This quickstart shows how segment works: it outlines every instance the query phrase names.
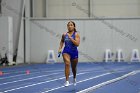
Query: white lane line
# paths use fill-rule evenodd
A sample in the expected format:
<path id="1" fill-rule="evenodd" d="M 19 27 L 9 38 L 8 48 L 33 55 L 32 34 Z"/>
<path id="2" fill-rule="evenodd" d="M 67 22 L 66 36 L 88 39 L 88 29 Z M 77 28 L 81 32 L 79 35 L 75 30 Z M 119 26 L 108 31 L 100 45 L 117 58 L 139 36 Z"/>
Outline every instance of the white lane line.
<path id="1" fill-rule="evenodd" d="M 21 74 L 12 76 L 4 77 L 0 78 L 0 80 L 3 79 L 13 78 L 22 76 L 26 76 L 26 72 L 25 74 Z M 29 74 L 34 74 L 42 72 L 46 72 L 44 73 L 49 72 L 58 72 L 62 71 L 63 72 L 65 70 L 55 70 L 51 71 L 40 71 L 36 72 L 38 71 L 34 72 L 33 72 Z M 91 69 L 87 70 L 79 70 L 79 72 L 84 72 L 82 71 L 86 72 L 96 70 L 94 69 Z"/>
<path id="2" fill-rule="evenodd" d="M 17 90 L 30 87 L 33 86 L 42 84 L 54 81 L 60 80 L 65 78 L 66 77 L 62 77 L 60 78 L 51 80 L 43 82 L 36 83 L 29 85 L 21 87 L 10 89 L 3 92 L 4 93 L 5 93 Z M 89 72 L 84 72 L 86 73 L 80 73 L 76 75 L 80 75 L 88 73 Z M 69 76 L 72 77 L 74 75 Z"/>
<path id="3" fill-rule="evenodd" d="M 59 74 L 58 73 L 54 73 L 52 74 L 44 75 L 31 78 L 23 79 L 14 81 L 2 83 L 0 85 L 4 85 L 12 83 L 21 82 L 22 81 L 29 80 L 37 78 L 43 77 L 55 74 Z M 82 70 L 82 71 L 86 72 L 94 70 L 92 69 L 88 70 L 84 70 L 86 71 Z"/>
<path id="4" fill-rule="evenodd" d="M 88 93 L 96 89 L 101 87 L 115 82 L 123 79 L 136 74 L 139 73 L 140 73 L 140 69 L 139 71 L 137 70 L 138 71 L 133 71 L 126 74 L 117 78 L 113 79 L 100 83 L 96 85 L 83 90 L 82 90 L 78 92 L 75 93 Z"/>
<path id="5" fill-rule="evenodd" d="M 19 75 L 15 75 L 6 77 L 1 77 L 0 80 L 3 79 L 5 79 L 17 77 L 27 75 L 25 74 L 17 74 Z M 42 71 L 35 71 L 32 73 L 30 74 L 33 74 L 43 72 L 51 72 L 60 71 L 64 71 L 62 70 L 55 70 L 51 71 L 53 70 L 49 71 L 44 71 L 40 70 Z M 97 67 L 99 68 L 85 70 L 82 69 L 78 71 L 88 71 L 97 70 L 101 68 L 102 67 Z M 26 71 L 22 71 L 23 73 Z M 121 69 L 125 69 L 123 68 L 121 68 Z M 128 67 L 127 68 L 128 70 Z M 117 69 L 116 68 L 116 70 L 117 70 Z M 120 69 L 120 68 L 119 68 L 119 69 Z M 20 72 L 21 72 L 21 71 L 20 71 Z"/>
<path id="6" fill-rule="evenodd" d="M 97 76 L 86 79 L 76 82 L 78 83 L 76 84 L 80 83 L 90 80 L 101 77 L 107 75 L 112 74 L 110 73 L 103 73 L 105 74 L 97 75 Z M 57 87 L 46 91 L 40 93 L 45 93 L 53 91 L 64 87 L 66 86 L 59 86 L 61 87 Z M 70 85 L 72 85 L 71 83 Z"/>
<path id="7" fill-rule="evenodd" d="M 21 73 L 29 69 L 29 68 L 17 69 L 19 68 L 15 69 L 17 70 L 8 70 L 4 71 L 6 75 L 7 74 L 14 73 Z M 49 71 L 47 70 L 51 71 L 55 69 L 52 68 L 48 69 L 49 68 L 45 69 L 47 68 L 42 68 L 30 67 L 31 68 L 34 68 L 30 71 L 34 72 L 38 72 L 38 70 L 45 71 Z M 18 69 L 18 72 L 17 71 Z"/>
<path id="8" fill-rule="evenodd" d="M 26 76 L 26 70 L 24 74 L 20 74 L 11 76 L 5 77 L 0 78 L 1 81 L 1 79 L 5 79 L 12 78 L 22 76 Z M 30 74 L 34 74 L 42 72 L 48 72 L 46 73 L 53 72 L 59 72 L 64 70 L 55 70 L 53 71 L 37 71 L 39 72 L 35 71 L 37 72 L 32 72 L 32 70 Z"/>
<path id="9" fill-rule="evenodd" d="M 114 68 L 104 68 L 100 66 L 101 67 L 99 67 L 95 69 L 90 69 L 86 70 L 82 69 L 78 71 L 87 71 L 94 70 L 94 72 L 99 72 L 108 71 L 112 71 L 112 70 L 116 72 L 122 71 L 123 72 L 128 71 L 128 69 L 133 68 L 135 67 L 130 66 L 128 67 L 124 66 L 126 67 L 121 67 L 117 68 L 119 67 L 112 69 Z M 131 69 L 130 71 L 132 71 Z"/>
<path id="10" fill-rule="evenodd" d="M 8 82 L 2 83 L 0 85 L 4 85 L 8 84 L 13 83 L 24 81 L 34 79 L 44 77 L 57 74 L 60 74 L 62 72 L 58 73 L 55 73 L 44 75 L 39 76 L 30 78 L 23 79 L 15 81 Z"/>

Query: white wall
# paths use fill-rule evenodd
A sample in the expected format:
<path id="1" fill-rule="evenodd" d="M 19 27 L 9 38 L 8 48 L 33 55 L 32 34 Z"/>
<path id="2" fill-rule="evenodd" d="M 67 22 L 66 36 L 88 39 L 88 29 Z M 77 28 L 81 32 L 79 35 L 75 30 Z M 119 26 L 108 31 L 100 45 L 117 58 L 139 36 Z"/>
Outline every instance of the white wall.
<path id="1" fill-rule="evenodd" d="M 95 16 L 99 16 L 103 17 L 101 16 L 114 17 L 131 17 L 140 16 L 140 0 L 91 0 L 91 8 L 92 6 L 91 10 L 92 14 L 97 15 Z"/>
<path id="2" fill-rule="evenodd" d="M 81 43 L 79 47 L 79 51 L 83 53 L 84 53 L 84 55 L 80 55 L 79 61 L 82 62 L 101 61 L 103 60 L 103 56 L 105 49 L 110 48 L 114 54 L 118 48 L 119 50 L 119 48 L 123 50 L 125 54 L 125 61 L 129 61 L 130 60 L 131 50 L 134 48 L 136 48 L 140 50 L 140 42 L 139 38 L 140 34 L 140 19 L 135 19 L 127 20 L 129 19 L 119 20 L 116 19 L 112 20 L 105 20 L 105 22 L 107 22 L 113 25 L 117 28 L 123 31 L 123 35 L 119 32 L 114 29 L 109 28 L 106 24 L 103 23 L 103 20 L 72 20 L 75 21 L 77 29 L 80 33 L 81 39 Z M 61 34 L 67 31 L 66 25 L 68 21 L 69 20 L 33 20 L 29 23 L 31 24 L 30 32 L 31 30 L 31 35 L 30 39 L 31 45 L 30 49 L 31 53 L 31 62 L 45 62 L 45 60 L 47 56 L 47 51 L 51 49 L 53 49 L 55 52 L 55 56 L 57 57 L 57 51 L 59 46 L 60 38 L 60 34 Z M 132 39 L 128 34 L 133 35 L 131 36 L 136 37 Z M 89 59 L 88 56 L 89 56 L 96 60 L 93 60 Z M 62 61 L 62 58 L 59 59 L 57 58 L 57 61 Z M 85 37 L 85 40 L 83 40 L 83 37 Z"/>
<path id="3" fill-rule="evenodd" d="M 131 48 L 138 48 L 139 46 L 138 40 L 137 42 L 133 42 L 124 36 L 119 34 L 120 33 L 116 32 L 112 29 L 111 29 L 99 20 L 73 20 L 77 23 L 77 28 L 80 32 L 81 36 L 81 38 L 86 37 L 85 41 L 81 41 L 81 46 L 78 48 L 84 52 L 84 53 L 89 55 L 99 61 L 101 61 L 103 56 L 102 54 L 105 48 L 108 47 L 112 48 L 114 52 L 118 47 L 126 48 L 125 53 L 130 52 Z M 28 44 L 26 44 L 26 59 L 28 56 L 28 59 L 34 62 L 43 62 L 45 59 L 47 51 L 50 47 L 57 51 L 57 46 L 59 43 L 59 37 L 55 38 L 54 33 L 51 33 L 52 37 L 48 34 L 48 32 L 47 35 L 37 26 L 31 22 L 31 30 L 29 24 L 26 24 L 26 28 L 28 26 L 26 29 L 27 34 L 28 38 L 26 42 L 28 42 Z M 91 4 L 90 8 L 91 14 L 93 14 L 97 16 L 118 17 L 130 17 L 139 16 L 140 14 L 140 1 L 138 0 L 90 0 Z M 13 25 L 13 34 L 14 50 L 17 48 L 18 44 L 19 36 L 21 11 L 22 13 L 23 0 L 3 0 L 2 4 L 2 8 L 3 16 L 12 16 L 14 24 Z M 62 14 L 60 15 L 64 15 L 68 18 L 72 16 L 73 17 L 79 16 L 80 17 L 87 17 L 87 15 L 84 10 L 88 10 L 87 1 L 85 0 L 76 0 L 76 4 L 75 4 L 75 0 L 68 1 L 62 0 L 58 1 L 61 3 L 66 3 L 66 7 L 64 7 L 59 6 L 65 10 L 65 12 L 61 12 Z M 108 21 L 112 24 L 113 24 L 119 28 L 123 29 L 123 31 L 127 32 L 127 31 L 134 35 L 134 36 L 139 37 L 139 20 L 106 20 Z M 39 22 L 39 24 L 43 25 L 48 28 L 55 32 L 59 32 L 56 29 L 60 31 L 59 34 L 66 31 L 66 24 L 68 20 L 34 20 L 35 22 Z M 53 4 L 53 5 L 49 7 L 47 6 L 45 10 L 49 9 L 54 8 L 56 0 L 47 0 Z M 27 14 L 30 20 L 30 3 L 26 9 L 26 16 Z M 50 12 L 54 13 L 59 12 L 56 8 L 54 11 L 47 11 L 47 16 L 53 17 Z M 80 61 L 91 61 L 86 58 L 82 57 L 82 55 L 81 54 Z M 40 44 L 44 44 L 46 45 L 41 45 L 41 47 L 38 46 L 37 40 L 38 40 Z M 74 5 L 80 5 L 82 9 L 79 9 Z M 36 10 L 40 12 L 36 12 L 38 13 L 42 13 L 41 16 L 44 15 L 42 11 Z M 40 38 L 35 37 L 39 35 L 44 36 Z M 57 44 L 54 44 L 50 43 L 51 40 L 56 43 Z M 46 36 L 49 35 L 48 37 L 52 38 L 50 41 Z M 89 35 L 93 34 L 94 38 L 89 36 Z M 128 43 L 124 46 L 124 41 Z M 57 59 L 58 61 L 62 61 L 62 59 Z M 86 48 L 85 49 L 86 45 L 90 46 Z M 89 41 L 93 42 L 94 43 L 89 43 Z M 42 5 L 41 1 L 39 5 Z M 38 55 L 36 51 L 36 49 L 38 51 Z M 128 60 L 130 56 L 126 58 Z M 38 14 L 37 17 L 41 15 L 39 14 Z M 70 8 L 69 11 L 68 10 L 67 12 L 68 8 Z M 30 47 L 30 43 L 31 41 L 31 45 Z M 91 48 L 92 46 L 92 50 L 91 52 Z M 29 53 L 31 50 L 31 54 Z M 59 5 L 59 3 L 56 4 Z M 120 39 L 119 41 L 117 40 Z"/>
<path id="4" fill-rule="evenodd" d="M 2 16 L 11 16 L 13 19 L 13 47 L 15 51 L 18 46 L 19 35 L 20 27 L 22 13 L 23 1 L 24 0 L 2 0 Z"/>
<path id="5" fill-rule="evenodd" d="M 0 17 L 0 39 L 1 37 L 0 42 L 0 54 L 2 58 L 5 57 L 5 53 L 6 54 L 8 58 L 8 62 L 13 62 L 13 21 L 11 17 Z"/>
<path id="6" fill-rule="evenodd" d="M 39 20 L 36 18 L 38 20 L 32 20 L 30 24 L 30 40 L 28 37 L 30 43 L 30 47 L 26 47 L 28 48 L 28 53 L 30 50 L 30 61 L 33 62 L 44 62 L 46 59 L 48 50 L 51 49 L 55 50 L 55 54 L 57 57 L 57 51 L 60 39 L 58 36 L 67 30 L 66 25 L 68 20 L 53 20 L 54 17 L 54 19 L 59 18 L 65 19 L 78 18 L 86 18 L 87 20 L 73 20 L 77 23 L 77 28 L 80 32 L 81 37 L 81 44 L 79 48 L 79 49 L 81 53 L 79 62 L 80 61 L 102 61 L 103 59 L 103 54 L 106 48 L 109 48 L 115 53 L 118 48 L 122 48 L 126 55 L 124 60 L 129 61 L 130 57 L 131 49 L 134 48 L 139 48 L 139 43 L 134 41 L 134 40 L 138 39 L 139 35 L 139 21 L 140 19 L 138 19 L 138 23 L 136 19 L 126 19 L 122 20 L 118 19 L 109 19 L 105 21 L 103 20 L 88 20 L 88 11 L 91 11 L 90 18 L 94 16 L 101 17 L 111 17 L 115 18 L 130 17 L 138 17 L 140 14 L 140 7 L 139 9 L 140 4 L 139 0 L 108 0 L 87 0 L 89 1 L 81 0 L 73 0 L 69 1 L 63 0 L 51 0 L 46 0 L 46 18 L 53 18 L 51 20 L 43 19 Z M 115 25 L 115 29 L 114 30 L 110 25 L 111 24 Z M 115 31 L 116 28 L 117 29 L 121 27 L 120 31 Z M 37 8 L 38 7 L 42 8 L 41 4 L 38 4 Z M 129 27 L 136 28 L 134 31 L 134 29 L 130 29 Z M 62 61 L 62 59 L 57 59 L 57 61 Z M 90 1 L 90 7 L 88 6 L 89 2 Z M 36 5 L 37 1 L 33 3 Z M 33 11 L 39 11 L 37 9 Z M 39 16 L 37 17 L 43 17 L 41 16 L 43 15 Z M 84 39 L 85 38 L 86 39 L 82 41 L 83 38 Z M 94 58 L 95 60 L 91 59 Z M 42 2 L 41 0 L 40 3 Z M 35 12 L 38 13 L 40 12 Z"/>
<path id="7" fill-rule="evenodd" d="M 46 0 L 33 0 L 33 7 L 32 5 L 33 9 L 33 16 L 36 17 L 45 17 L 46 15 L 46 2 L 45 4 Z"/>
<path id="8" fill-rule="evenodd" d="M 100 17 L 133 17 L 140 16 L 140 0 L 45 0 L 33 0 L 34 2 L 34 17 L 45 17 L 44 15 L 45 15 L 44 13 L 46 13 L 46 15 L 47 18 L 81 18 L 88 18 L 89 16 L 89 11 L 91 12 L 90 15 L 91 13 L 90 17 L 93 17 L 93 15 Z M 43 4 L 46 3 L 46 5 Z M 89 5 L 90 2 L 90 7 Z"/>
<path id="9" fill-rule="evenodd" d="M 46 14 L 47 18 L 87 18 L 88 16 L 89 15 L 83 12 L 84 11 L 79 11 L 79 10 L 75 8 L 76 3 L 80 5 L 80 7 L 81 5 L 83 9 L 88 10 L 88 0 L 75 0 L 77 1 L 73 0 L 58 0 L 60 1 L 56 0 L 46 0 Z"/>
<path id="10" fill-rule="evenodd" d="M 8 17 L 0 17 L 0 29 L 1 27 L 0 32 L 0 38 L 1 36 L 0 43 L 0 53 L 2 57 L 5 57 L 5 54 L 8 50 L 8 26 L 7 28 L 8 24 Z"/>

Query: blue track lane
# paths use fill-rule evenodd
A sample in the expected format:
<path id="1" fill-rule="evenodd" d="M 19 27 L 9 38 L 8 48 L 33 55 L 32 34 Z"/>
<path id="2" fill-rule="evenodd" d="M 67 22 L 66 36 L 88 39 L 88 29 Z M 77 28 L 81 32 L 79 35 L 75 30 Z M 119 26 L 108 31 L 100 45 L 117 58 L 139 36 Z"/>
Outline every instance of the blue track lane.
<path id="1" fill-rule="evenodd" d="M 80 63 L 78 64 L 77 81 L 77 85 L 73 86 L 72 82 L 73 78 L 72 73 L 71 71 L 70 82 L 71 85 L 68 87 L 64 87 L 63 85 L 65 81 L 64 70 L 64 65 L 63 63 L 49 64 L 36 64 L 20 66 L 17 66 L 5 68 L 1 68 L 0 71 L 4 72 L 4 75 L 0 76 L 0 93 L 48 93 L 75 93 L 79 91 L 83 90 L 96 85 L 124 75 L 135 70 L 140 70 L 140 63 L 105 63 L 101 62 L 103 63 Z M 140 93 L 140 72 L 136 74 L 128 77 L 118 81 L 101 87 L 97 89 L 92 91 L 94 93 Z M 28 71 L 29 69 L 30 73 L 31 74 L 26 74 L 27 69 Z"/>

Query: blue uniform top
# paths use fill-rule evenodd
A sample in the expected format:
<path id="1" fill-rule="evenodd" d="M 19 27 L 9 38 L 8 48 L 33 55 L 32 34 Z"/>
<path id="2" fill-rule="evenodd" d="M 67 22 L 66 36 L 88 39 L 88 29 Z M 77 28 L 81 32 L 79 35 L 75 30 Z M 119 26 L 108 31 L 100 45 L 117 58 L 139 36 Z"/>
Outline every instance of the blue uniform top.
<path id="1" fill-rule="evenodd" d="M 72 60 L 78 58 L 78 53 L 77 46 L 73 44 L 73 43 L 69 38 L 67 34 L 67 32 L 64 38 L 65 46 L 63 51 L 62 54 L 65 53 L 69 54 L 70 56 L 71 61 Z M 74 39 L 75 39 L 75 36 L 76 32 L 74 32 L 71 37 Z"/>
<path id="2" fill-rule="evenodd" d="M 71 51 L 77 51 L 77 46 L 73 44 L 73 43 L 69 38 L 67 34 L 67 32 L 64 38 L 65 45 L 64 50 Z M 75 36 L 76 32 L 74 32 L 71 37 L 74 39 L 75 39 Z"/>

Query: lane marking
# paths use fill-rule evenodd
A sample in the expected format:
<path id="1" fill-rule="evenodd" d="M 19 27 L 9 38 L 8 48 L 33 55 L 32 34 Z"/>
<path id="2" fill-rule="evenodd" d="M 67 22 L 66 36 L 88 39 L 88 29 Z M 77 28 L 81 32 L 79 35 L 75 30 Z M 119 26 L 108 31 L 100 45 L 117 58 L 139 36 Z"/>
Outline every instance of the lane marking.
<path id="1" fill-rule="evenodd" d="M 0 78 L 0 80 L 3 79 L 13 78 L 21 76 L 26 76 L 26 72 L 23 74 L 21 74 L 12 76 L 4 77 Z M 46 72 L 44 73 L 49 72 L 56 72 L 54 71 L 59 72 L 64 70 L 55 70 L 53 71 L 40 71 L 31 73 L 29 74 L 34 74 L 42 72 Z"/>
<path id="2" fill-rule="evenodd" d="M 0 85 L 4 85 L 8 84 L 13 83 L 24 81 L 34 79 L 42 77 L 50 76 L 51 75 L 60 74 L 62 72 L 58 73 L 54 73 L 46 75 L 43 75 L 35 77 L 23 79 L 15 81 L 8 82 L 2 83 Z"/>
<path id="3" fill-rule="evenodd" d="M 112 74 L 110 73 L 103 73 L 105 74 L 97 75 L 97 76 L 86 79 L 76 82 L 78 83 L 76 84 L 80 83 L 90 80 L 101 77 L 107 75 Z M 45 91 L 40 93 L 45 93 L 53 91 L 64 87 L 66 86 L 60 86 L 62 87 L 58 87 Z M 72 85 L 71 83 L 70 85 Z"/>
<path id="4" fill-rule="evenodd" d="M 118 81 L 119 81 L 128 77 L 134 75 L 138 73 L 140 73 L 140 70 L 135 70 L 137 71 L 133 71 L 123 75 L 123 76 L 118 77 L 114 79 L 109 80 L 98 84 L 88 88 L 80 91 L 78 92 L 75 93 L 87 93 L 92 91 L 96 89 L 104 86 L 115 82 Z"/>
<path id="5" fill-rule="evenodd" d="M 3 92 L 4 93 L 5 93 L 17 90 L 30 87 L 42 84 L 55 81 L 60 80 L 65 78 L 66 77 L 62 77 L 60 78 L 51 80 L 43 82 L 36 83 L 29 85 L 28 85 L 21 87 L 10 89 Z M 80 73 L 76 75 L 80 75 L 88 73 L 89 72 L 84 72 L 86 73 Z M 69 76 L 72 77 L 74 75 Z"/>

